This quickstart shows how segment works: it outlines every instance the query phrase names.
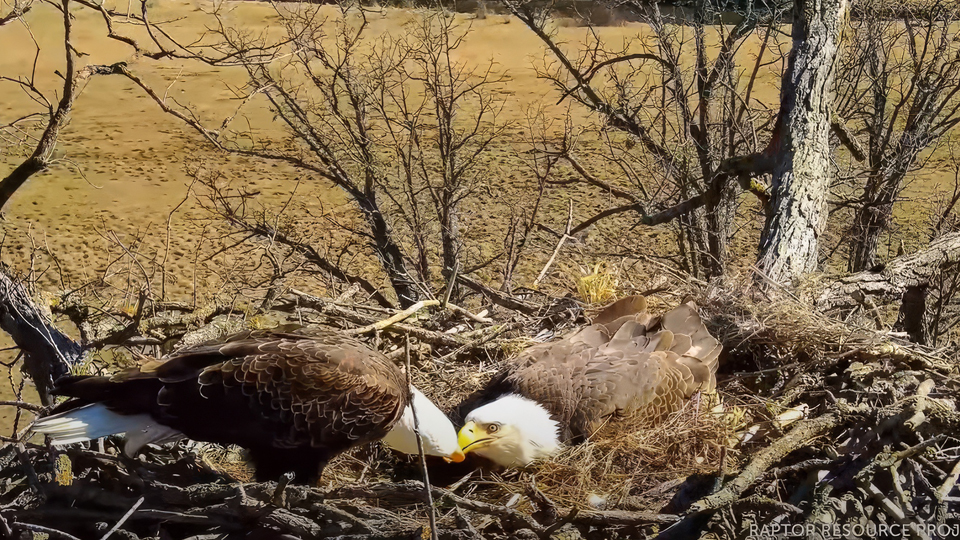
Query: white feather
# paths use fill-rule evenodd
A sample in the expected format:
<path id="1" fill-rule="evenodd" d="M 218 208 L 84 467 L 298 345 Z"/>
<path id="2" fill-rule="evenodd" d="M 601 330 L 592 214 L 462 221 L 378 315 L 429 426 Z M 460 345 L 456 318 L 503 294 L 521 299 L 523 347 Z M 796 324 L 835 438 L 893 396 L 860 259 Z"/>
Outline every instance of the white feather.
<path id="1" fill-rule="evenodd" d="M 448 457 L 461 450 L 457 441 L 457 432 L 448 417 L 428 398 L 416 388 L 411 386 L 421 440 L 425 454 Z M 417 440 L 414 429 L 413 413 L 409 404 L 405 409 L 402 417 L 382 440 L 384 444 L 398 451 L 408 454 L 418 454 Z"/>
<path id="2" fill-rule="evenodd" d="M 53 445 L 59 446 L 92 440 L 114 434 L 125 433 L 124 453 L 131 457 L 145 444 L 165 442 L 181 438 L 182 434 L 175 430 L 159 423 L 147 414 L 123 415 L 111 411 L 101 404 L 93 404 L 41 419 L 33 427 L 31 431 L 51 436 Z"/>
<path id="3" fill-rule="evenodd" d="M 516 394 L 508 394 L 492 402 L 475 409 L 468 414 L 465 421 L 483 425 L 498 424 L 500 428 L 492 443 L 475 452 L 505 467 L 525 466 L 539 459 L 546 458 L 558 452 L 561 444 L 559 437 L 560 425 L 541 404 Z"/>

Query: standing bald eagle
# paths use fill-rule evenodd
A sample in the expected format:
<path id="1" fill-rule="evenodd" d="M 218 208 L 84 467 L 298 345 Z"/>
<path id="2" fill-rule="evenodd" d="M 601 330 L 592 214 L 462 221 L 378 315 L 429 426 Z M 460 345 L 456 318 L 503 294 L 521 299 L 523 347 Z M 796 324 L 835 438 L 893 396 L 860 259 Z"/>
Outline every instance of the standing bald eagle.
<path id="1" fill-rule="evenodd" d="M 125 453 L 131 456 L 143 445 L 185 438 L 222 444 L 235 444 L 248 449 L 259 480 L 274 479 L 291 470 L 299 481 L 315 481 L 330 458 L 352 447 L 384 438 L 387 444 L 406 453 L 417 453 L 410 399 L 411 390 L 425 453 L 463 461 L 452 422 L 416 388 L 408 388 L 401 370 L 380 353 L 355 340 L 329 330 L 311 329 L 298 333 L 248 331 L 233 335 L 222 342 L 203 344 L 178 351 L 161 361 L 152 361 L 109 377 L 71 376 L 59 380 L 54 393 L 72 397 L 35 425 L 34 431 L 52 436 L 54 444 L 68 444 L 126 432 Z"/>
<path id="2" fill-rule="evenodd" d="M 705 327 L 692 303 L 684 304 L 657 318 L 647 313 L 645 298 L 633 295 L 605 308 L 589 325 L 558 341 L 532 346 L 519 355 L 481 391 L 465 400 L 458 408 L 466 422 L 459 432 L 459 443 L 465 453 L 473 452 L 502 466 L 523 466 L 559 451 L 560 444 L 580 442 L 595 433 L 609 418 L 634 414 L 662 415 L 676 410 L 697 391 L 712 391 L 716 384 L 715 374 L 721 346 Z"/>

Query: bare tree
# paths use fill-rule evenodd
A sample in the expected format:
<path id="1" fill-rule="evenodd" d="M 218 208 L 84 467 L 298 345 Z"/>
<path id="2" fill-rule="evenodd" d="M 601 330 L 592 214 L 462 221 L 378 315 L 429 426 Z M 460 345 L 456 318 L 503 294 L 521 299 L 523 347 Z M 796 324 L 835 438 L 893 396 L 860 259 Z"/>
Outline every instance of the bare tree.
<path id="1" fill-rule="evenodd" d="M 463 247 L 461 222 L 464 202 L 475 195 L 480 184 L 496 180 L 483 166 L 490 145 L 502 135 L 508 124 L 497 120 L 504 101 L 495 91 L 504 76 L 495 74 L 493 63 L 481 68 L 455 58 L 470 30 L 445 11 L 439 9 L 431 11 L 412 23 L 406 36 L 397 43 L 399 57 L 407 58 L 407 62 L 393 62 L 394 69 L 385 93 L 378 101 L 379 112 L 389 133 L 388 144 L 398 164 L 396 177 L 388 177 L 383 191 L 395 204 L 391 211 L 402 218 L 416 248 L 417 267 L 423 283 L 430 283 L 432 259 L 429 255 L 431 230 L 438 229 L 441 271 L 446 275 L 461 262 Z M 472 269 L 481 262 L 475 260 L 468 263 Z M 464 113 L 465 105 L 470 107 L 469 115 Z"/>
<path id="2" fill-rule="evenodd" d="M 14 113 L 15 118 L 0 121 L 0 145 L 12 147 L 30 148 L 28 157 L 0 180 L 0 209 L 6 207 L 14 193 L 19 189 L 33 176 L 46 170 L 57 161 L 55 151 L 62 131 L 67 124 L 75 102 L 90 78 L 96 75 L 115 74 L 123 68 L 120 64 L 108 66 L 100 65 L 82 66 L 78 61 L 78 52 L 72 42 L 73 19 L 70 14 L 71 0 L 48 4 L 62 13 L 63 49 L 65 60 L 62 72 L 55 73 L 63 82 L 58 100 L 42 90 L 42 81 L 48 74 L 38 72 L 37 59 L 41 53 L 39 44 L 33 36 L 33 30 L 23 16 L 33 8 L 35 3 L 31 0 L 15 0 L 8 13 L 0 13 L 0 31 L 5 26 L 18 24 L 24 27 L 32 38 L 32 46 L 36 49 L 35 60 L 28 74 L 16 76 L 0 75 L 0 88 L 7 87 L 3 92 L 11 92 L 15 88 L 24 93 L 37 106 L 34 111 L 18 110 Z"/>
<path id="3" fill-rule="evenodd" d="M 164 110 L 198 131 L 214 147 L 225 152 L 287 163 L 310 178 L 344 190 L 362 218 L 362 226 L 351 230 L 378 258 L 400 305 L 407 307 L 431 292 L 431 265 L 450 269 L 462 255 L 461 206 L 486 176 L 481 164 L 491 143 L 503 133 L 496 119 L 501 104 L 487 89 L 499 81 L 491 65 L 482 70 L 453 59 L 467 32 L 438 9 L 405 29 L 406 36 L 371 36 L 367 11 L 351 5 L 342 5 L 340 15 L 328 17 L 319 5 L 276 6 L 285 35 L 274 39 L 229 26 L 216 10 L 218 28 L 203 40 L 182 43 L 148 21 L 146 10 L 138 20 L 150 30 L 156 46 L 166 52 L 151 57 L 195 58 L 216 66 L 241 67 L 249 77 L 246 86 L 235 91 L 242 107 L 263 98 L 289 132 L 290 139 L 280 142 L 262 138 L 255 128 L 236 127 L 234 120 L 242 114 L 240 110 L 224 119 L 216 130 L 187 107 L 167 102 L 130 70 L 123 73 L 152 97 Z M 429 236 L 439 235 L 440 261 L 433 264 Z M 336 279 L 349 273 L 341 269 L 328 274 Z M 488 260 L 472 263 L 472 268 L 490 264 Z M 467 104 L 471 114 L 461 114 Z M 312 265 L 321 259 L 309 256 Z"/>
<path id="4" fill-rule="evenodd" d="M 775 44 L 778 10 L 748 10 L 738 24 L 714 24 L 715 4 L 699 2 L 693 20 L 675 25 L 654 6 L 638 0 L 618 3 L 630 8 L 651 30 L 618 49 L 603 43 L 597 32 L 591 32 L 589 44 L 578 51 L 567 51 L 548 28 L 548 12 L 539 3 L 505 0 L 506 6 L 546 44 L 550 56 L 539 74 L 553 82 L 563 99 L 570 98 L 600 115 L 607 128 L 626 133 L 626 141 L 608 144 L 609 159 L 618 164 L 624 177 L 611 183 L 592 173 L 567 139 L 557 151 L 574 169 L 582 182 L 596 186 L 622 200 L 626 204 L 605 210 L 572 228 L 576 233 L 600 220 L 626 212 L 636 213 L 641 224 L 655 225 L 679 219 L 684 240 L 683 252 L 689 253 L 686 270 L 705 278 L 722 276 L 728 259 L 727 249 L 741 185 L 765 200 L 764 187 L 751 179 L 765 172 L 763 133 L 771 118 L 767 105 L 759 101 L 753 91 L 760 69 L 779 61 Z M 746 38 L 756 35 L 763 44 L 754 59 L 741 50 Z M 709 45 L 711 36 L 720 44 L 717 50 Z M 651 174 L 663 179 L 658 182 L 648 180 Z"/>
<path id="5" fill-rule="evenodd" d="M 292 151 L 279 155 L 257 150 L 258 155 L 286 160 L 306 172 L 310 172 L 344 190 L 355 203 L 365 220 L 370 245 L 378 257 L 402 306 L 412 305 L 421 297 L 421 289 L 407 270 L 404 254 L 381 207 L 379 187 L 385 183 L 383 176 L 389 168 L 376 144 L 383 119 L 375 117 L 375 101 L 386 91 L 383 87 L 387 80 L 383 70 L 393 69 L 391 65 L 369 60 L 389 58 L 361 51 L 368 23 L 362 11 L 356 24 L 343 18 L 323 22 L 317 9 L 283 11 L 283 23 L 291 43 L 290 51 L 264 44 L 243 53 L 249 47 L 244 34 L 224 30 L 222 39 L 235 51 L 249 77 L 248 96 L 261 93 L 290 131 L 296 144 Z M 235 141 L 228 149 L 240 148 Z M 304 86 L 301 77 L 310 83 Z"/>
<path id="6" fill-rule="evenodd" d="M 888 229 L 893 217 L 893 208 L 923 152 L 932 147 L 960 122 L 960 44 L 957 24 L 960 19 L 960 8 L 956 3 L 939 0 L 921 10 L 904 5 L 899 17 L 890 15 L 882 3 L 868 1 L 857 4 L 857 17 L 851 19 L 845 30 L 844 45 L 838 69 L 837 90 L 837 112 L 851 135 L 845 139 L 853 157 L 861 163 L 854 166 L 855 178 L 867 177 L 860 196 L 852 202 L 855 212 L 849 243 L 848 271 L 857 272 L 877 265 L 880 236 Z"/>

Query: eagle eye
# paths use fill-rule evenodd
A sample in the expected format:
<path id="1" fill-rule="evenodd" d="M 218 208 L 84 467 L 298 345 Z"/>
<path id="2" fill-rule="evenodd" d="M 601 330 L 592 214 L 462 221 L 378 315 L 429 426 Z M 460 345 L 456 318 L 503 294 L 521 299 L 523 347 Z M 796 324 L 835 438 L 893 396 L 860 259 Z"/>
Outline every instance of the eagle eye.
<path id="1" fill-rule="evenodd" d="M 494 423 L 493 423 L 488 426 L 487 431 L 490 433 L 496 433 L 501 428 L 500 424 Z"/>

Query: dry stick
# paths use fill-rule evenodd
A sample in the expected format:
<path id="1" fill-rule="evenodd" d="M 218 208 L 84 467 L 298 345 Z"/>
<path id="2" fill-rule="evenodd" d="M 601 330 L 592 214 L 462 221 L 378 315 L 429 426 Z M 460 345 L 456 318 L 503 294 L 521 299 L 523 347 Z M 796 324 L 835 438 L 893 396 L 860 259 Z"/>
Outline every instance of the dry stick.
<path id="1" fill-rule="evenodd" d="M 371 325 L 375 324 L 372 318 L 342 307 L 295 289 L 289 291 L 298 298 L 295 303 L 289 307 L 293 308 L 298 307 L 308 308 L 317 312 L 324 317 L 333 318 L 340 318 L 355 324 Z M 436 345 L 458 347 L 464 344 L 463 337 L 425 329 L 417 326 L 402 324 L 395 324 L 384 329 L 393 333 L 408 332 L 420 341 Z M 283 311 L 282 306 L 278 311 Z"/>
<path id="2" fill-rule="evenodd" d="M 363 327 L 346 331 L 345 333 L 351 335 L 357 335 L 373 331 L 381 330 L 390 326 L 409 317 L 424 307 L 436 306 L 441 303 L 437 300 L 424 300 L 418 302 L 404 310 L 386 319 Z"/>
<path id="3" fill-rule="evenodd" d="M 534 287 L 538 286 L 554 262 L 567 239 L 572 239 L 572 237 L 565 233 L 561 237 L 556 246 L 551 256 L 533 283 Z"/>
<path id="4" fill-rule="evenodd" d="M 493 319 L 476 314 L 474 314 L 466 309 L 452 303 L 447 302 L 446 305 L 447 308 L 468 318 L 478 323 L 484 323 L 482 324 L 492 323 Z"/>
<path id="5" fill-rule="evenodd" d="M 405 352 L 406 374 L 410 405 L 414 423 L 414 428 L 424 485 L 424 491 L 426 496 L 429 509 L 429 519 L 431 539 L 438 540 L 438 535 L 436 523 L 436 512 L 431 491 L 431 486 L 424 452 L 419 430 L 419 422 L 414 402 L 414 397 L 412 392 L 410 344 L 410 339 L 409 334 L 405 334 Z"/>
<path id="6" fill-rule="evenodd" d="M 144 497 L 140 497 L 138 501 L 125 513 L 115 525 L 102 536 L 100 540 L 106 540 L 124 524 L 136 511 L 144 501 L 146 499 Z"/>
<path id="7" fill-rule="evenodd" d="M 573 239 L 570 235 L 573 215 L 573 202 L 571 198 L 569 201 L 568 218 L 565 230 L 551 256 L 533 283 L 535 288 L 543 279 L 563 246 L 568 239 Z"/>
<path id="8" fill-rule="evenodd" d="M 34 404 L 29 403 L 20 401 L 12 401 L 0 400 L 0 406 L 12 406 L 28 410 L 32 412 L 39 412 L 44 411 L 45 407 Z"/>
<path id="9" fill-rule="evenodd" d="M 953 468 L 937 491 L 937 495 L 938 501 L 944 501 L 957 482 L 960 477 L 960 461 L 959 459 Z"/>
<path id="10" fill-rule="evenodd" d="M 534 305 L 513 296 L 491 288 L 481 283 L 466 276 L 462 275 L 457 279 L 469 288 L 483 295 L 492 302 L 505 308 L 529 315 L 537 315 L 541 310 L 541 306 Z"/>
<path id="11" fill-rule="evenodd" d="M 164 255 L 160 263 L 161 273 L 161 299 L 166 301 L 167 262 L 170 251 L 171 233 L 173 216 L 189 199 L 192 193 L 193 187 L 197 180 L 196 174 L 188 188 L 186 194 L 182 200 L 168 214 L 166 225 L 166 236 L 164 246 Z"/>
<path id="12" fill-rule="evenodd" d="M 454 287 L 455 286 L 460 267 L 460 263 L 459 260 L 456 260 L 453 267 L 449 281 L 448 281 L 445 293 L 443 299 L 440 304 L 441 308 L 443 308 L 447 306 Z"/>
<path id="13" fill-rule="evenodd" d="M 727 484 L 718 492 L 703 498 L 692 505 L 690 510 L 691 514 L 714 510 L 735 502 L 745 490 L 749 487 L 772 465 L 809 440 L 836 426 L 839 422 L 839 417 L 834 414 L 828 414 L 815 418 L 802 420 L 786 435 L 755 455 L 751 461 L 736 478 Z"/>
<path id="14" fill-rule="evenodd" d="M 15 451 L 20 462 L 23 467 L 28 483 L 32 490 L 38 494 L 41 502 L 46 502 L 46 496 L 43 490 L 38 476 L 33 464 L 26 455 L 25 451 L 26 449 L 25 443 L 21 442 L 17 442 L 14 446 Z"/>

